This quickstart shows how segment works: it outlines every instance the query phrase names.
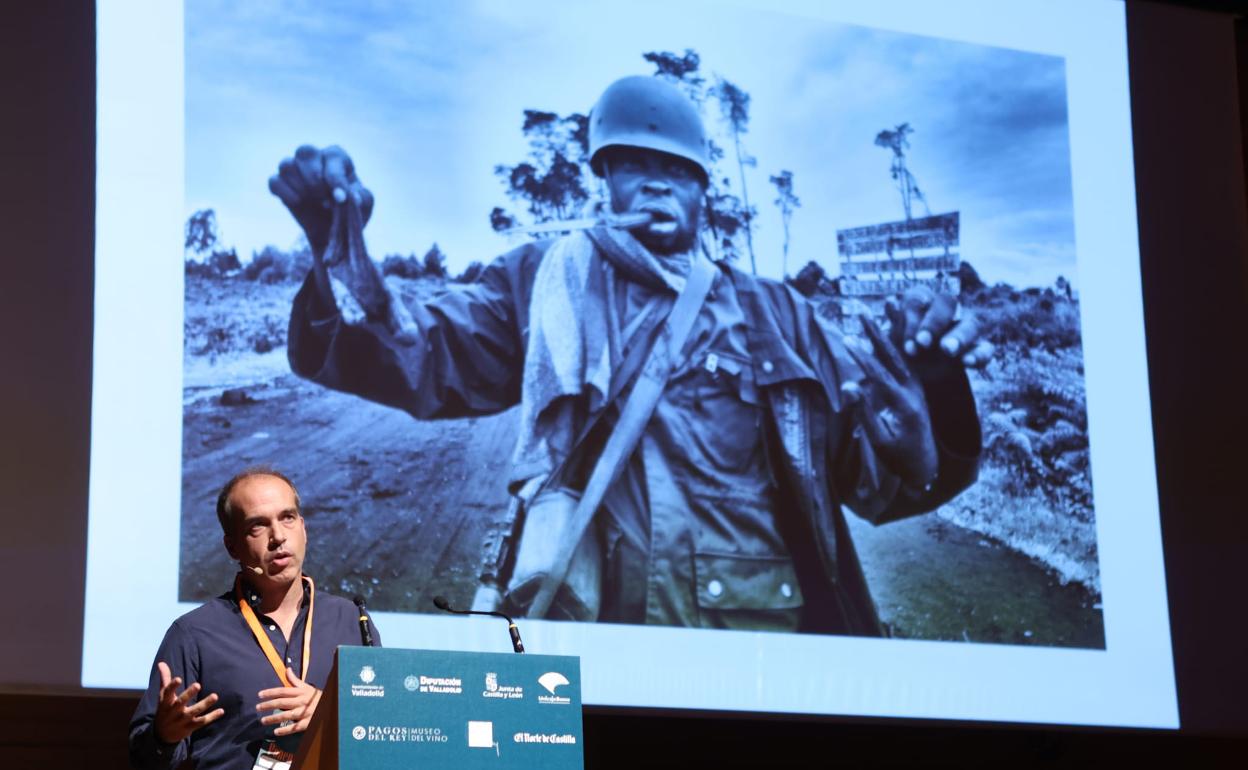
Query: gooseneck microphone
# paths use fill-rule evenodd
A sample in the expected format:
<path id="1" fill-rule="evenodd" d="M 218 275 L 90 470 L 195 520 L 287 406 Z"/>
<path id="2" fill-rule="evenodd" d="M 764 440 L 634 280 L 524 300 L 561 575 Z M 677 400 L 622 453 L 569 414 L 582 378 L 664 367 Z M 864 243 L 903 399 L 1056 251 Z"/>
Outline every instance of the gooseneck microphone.
<path id="1" fill-rule="evenodd" d="M 507 621 L 513 648 L 516 653 L 524 653 L 524 648 L 517 625 L 509 616 L 501 612 L 491 611 L 458 610 L 451 607 L 445 597 L 439 595 L 432 598 L 433 604 L 439 609 L 453 614 L 472 615 L 482 615 L 502 618 Z"/>
<path id="2" fill-rule="evenodd" d="M 363 597 L 359 595 L 355 595 L 352 600 L 359 612 L 359 620 L 362 645 L 366 647 L 374 647 L 369 624 L 369 620 Z"/>

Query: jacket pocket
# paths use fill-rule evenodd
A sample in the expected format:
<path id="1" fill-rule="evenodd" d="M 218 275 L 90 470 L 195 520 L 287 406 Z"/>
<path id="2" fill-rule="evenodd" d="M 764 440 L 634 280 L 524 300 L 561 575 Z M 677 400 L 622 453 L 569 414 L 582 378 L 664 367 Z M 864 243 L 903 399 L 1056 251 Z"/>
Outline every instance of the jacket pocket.
<path id="1" fill-rule="evenodd" d="M 754 556 L 708 552 L 699 552 L 694 554 L 697 589 L 697 600 L 700 608 L 711 610 L 757 610 L 794 609 L 803 606 L 803 599 L 792 560 L 787 557 Z"/>

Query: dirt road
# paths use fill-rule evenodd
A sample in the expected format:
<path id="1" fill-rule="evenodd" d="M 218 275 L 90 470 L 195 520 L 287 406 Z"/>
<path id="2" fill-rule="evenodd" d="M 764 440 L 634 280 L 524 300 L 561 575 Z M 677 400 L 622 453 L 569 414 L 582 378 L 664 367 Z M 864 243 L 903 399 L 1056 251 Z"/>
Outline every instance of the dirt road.
<path id="1" fill-rule="evenodd" d="M 221 480 L 244 465 L 267 462 L 296 474 L 305 505 L 311 544 L 308 571 L 336 593 L 363 595 L 375 610 L 430 611 L 432 595 L 442 594 L 463 606 L 473 597 L 486 539 L 502 525 L 507 506 L 506 475 L 514 431 L 513 413 L 479 419 L 421 422 L 395 410 L 321 388 L 288 374 L 269 384 L 244 389 L 254 403 L 223 407 L 215 397 L 185 407 L 184 440 L 181 598 L 191 601 L 219 593 L 237 568 L 223 554 L 213 508 Z"/>

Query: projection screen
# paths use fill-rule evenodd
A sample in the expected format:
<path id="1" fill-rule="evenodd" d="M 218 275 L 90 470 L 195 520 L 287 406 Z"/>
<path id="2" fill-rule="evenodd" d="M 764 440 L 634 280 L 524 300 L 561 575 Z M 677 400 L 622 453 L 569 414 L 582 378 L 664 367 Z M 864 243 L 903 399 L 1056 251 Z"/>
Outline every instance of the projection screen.
<path id="1" fill-rule="evenodd" d="M 388 646 L 504 651 L 509 643 L 500 621 L 445 616 L 429 603 L 436 594 L 468 607 L 516 515 L 507 488 L 520 411 L 431 421 L 295 375 L 288 360 L 287 319 L 311 260 L 306 239 L 266 182 L 299 145 L 343 148 L 377 202 L 364 234 L 368 252 L 397 294 L 416 305 L 476 294 L 483 265 L 530 240 L 539 223 L 574 218 L 607 192 L 584 158 L 583 119 L 608 83 L 627 75 L 665 76 L 696 103 L 714 146 L 710 204 L 722 218 L 708 248 L 739 270 L 788 284 L 829 325 L 852 339 L 889 294 L 920 283 L 955 292 L 995 346 L 991 362 L 969 373 L 984 443 L 976 482 L 933 512 L 878 526 L 843 512 L 874 606 L 892 638 L 521 619 L 528 650 L 581 656 L 588 705 L 1156 727 L 1178 727 L 1155 483 L 1139 275 L 1124 14 L 1122 2 L 730 2 L 353 4 L 99 3 L 95 342 L 83 686 L 143 687 L 168 622 L 228 587 L 234 573 L 212 509 L 219 486 L 242 466 L 271 462 L 301 486 L 309 537 L 308 572 L 329 592 L 366 597 Z M 923 234 L 903 243 L 889 233 Z"/>

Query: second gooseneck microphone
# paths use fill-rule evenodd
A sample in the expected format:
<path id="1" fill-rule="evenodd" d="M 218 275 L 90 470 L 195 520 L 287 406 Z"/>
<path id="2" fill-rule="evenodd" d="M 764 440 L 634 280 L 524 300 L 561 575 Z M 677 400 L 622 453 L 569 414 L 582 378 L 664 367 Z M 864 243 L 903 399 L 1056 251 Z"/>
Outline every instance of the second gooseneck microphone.
<path id="1" fill-rule="evenodd" d="M 433 598 L 433 604 L 439 609 L 453 614 L 472 615 L 482 615 L 502 618 L 507 621 L 513 648 L 516 653 L 525 653 L 518 627 L 510 617 L 504 613 L 493 611 L 488 612 L 484 611 L 462 610 L 453 609 L 445 597 L 439 595 Z"/>

